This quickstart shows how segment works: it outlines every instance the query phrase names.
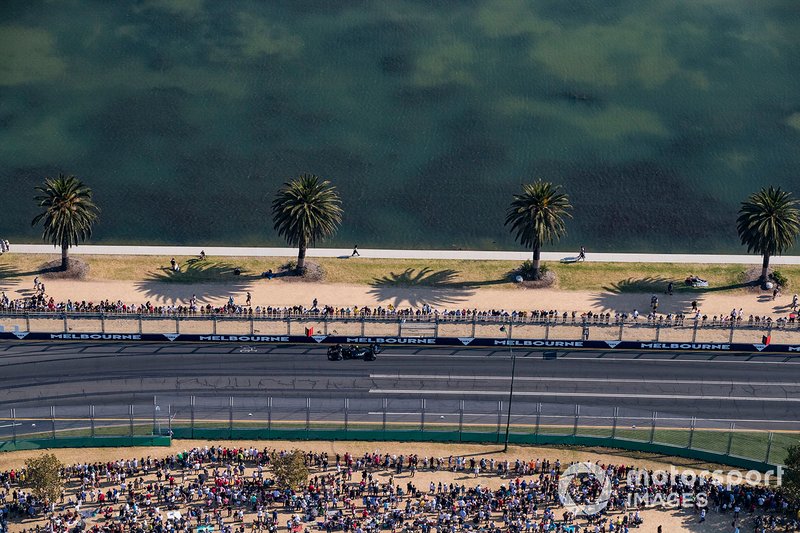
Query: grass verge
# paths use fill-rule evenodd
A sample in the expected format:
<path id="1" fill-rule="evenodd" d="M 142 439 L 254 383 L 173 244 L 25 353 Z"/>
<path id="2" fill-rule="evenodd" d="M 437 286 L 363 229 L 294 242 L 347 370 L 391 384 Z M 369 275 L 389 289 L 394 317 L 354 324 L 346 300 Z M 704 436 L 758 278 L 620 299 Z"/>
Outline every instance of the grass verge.
<path id="1" fill-rule="evenodd" d="M 646 292 L 663 292 L 668 282 L 673 281 L 676 292 L 694 293 L 743 290 L 746 272 L 750 267 L 746 265 L 650 263 L 591 263 L 562 264 L 557 262 L 545 264 L 558 276 L 558 287 L 565 290 L 605 291 L 617 293 Z M 510 288 L 515 286 L 508 274 L 520 264 L 510 261 L 338 258 L 315 258 L 311 260 L 325 269 L 325 282 L 393 287 L 486 288 Z M 90 266 L 86 280 L 107 281 L 142 281 L 172 283 L 222 283 L 232 280 L 248 281 L 258 279 L 262 273 L 271 270 L 276 273 L 281 266 L 293 258 L 211 257 L 199 262 L 195 257 L 175 257 L 183 269 L 176 273 L 169 271 L 169 257 L 147 256 L 88 256 L 79 256 Z M 42 265 L 58 256 L 34 254 L 4 254 L 0 259 L 0 282 L 7 286 L 24 278 L 38 275 Z M 789 288 L 796 287 L 800 280 L 800 266 L 781 266 L 777 268 L 789 281 Z M 690 273 L 709 280 L 709 289 L 695 289 L 684 285 L 683 281 Z"/>

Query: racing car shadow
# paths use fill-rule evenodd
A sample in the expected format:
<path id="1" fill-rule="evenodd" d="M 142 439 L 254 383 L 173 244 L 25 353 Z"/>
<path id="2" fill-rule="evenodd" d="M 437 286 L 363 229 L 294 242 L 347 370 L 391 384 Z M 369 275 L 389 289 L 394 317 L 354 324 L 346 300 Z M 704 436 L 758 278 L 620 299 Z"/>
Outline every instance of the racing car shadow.
<path id="1" fill-rule="evenodd" d="M 400 273 L 393 272 L 380 278 L 374 278 L 371 285 L 370 295 L 381 301 L 387 301 L 395 306 L 409 306 L 455 304 L 468 298 L 475 293 L 475 289 L 480 286 L 504 283 L 504 280 L 484 282 L 473 282 L 458 280 L 458 271 L 450 269 L 435 271 L 429 268 L 418 269 L 409 268 Z"/>

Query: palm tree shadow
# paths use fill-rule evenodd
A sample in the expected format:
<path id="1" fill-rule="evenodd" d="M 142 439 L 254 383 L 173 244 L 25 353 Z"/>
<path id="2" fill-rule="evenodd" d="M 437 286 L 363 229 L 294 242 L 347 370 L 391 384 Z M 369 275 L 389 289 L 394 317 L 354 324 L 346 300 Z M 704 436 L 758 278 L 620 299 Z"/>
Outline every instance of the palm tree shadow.
<path id="1" fill-rule="evenodd" d="M 697 301 L 699 307 L 703 301 L 702 294 L 698 289 L 683 285 L 683 281 L 660 276 L 636 279 L 629 278 L 603 287 L 603 292 L 593 298 L 594 305 L 605 311 L 631 312 L 635 309 L 646 314 L 650 308 L 650 298 L 655 294 L 659 300 L 658 312 L 666 313 L 687 312 L 691 310 L 692 301 Z M 673 282 L 673 295 L 666 294 L 669 282 Z"/>
<path id="2" fill-rule="evenodd" d="M 20 277 L 26 274 L 14 267 L 4 264 L 0 264 L 0 290 L 8 290 L 12 288 L 20 281 Z"/>
<path id="3" fill-rule="evenodd" d="M 12 266 L 4 264 L 0 264 L 0 290 L 9 290 L 17 287 L 18 292 L 22 291 L 18 287 L 21 278 L 25 276 L 46 274 L 51 272 L 55 273 L 60 272 L 60 266 L 47 267 L 43 266 L 35 270 L 24 271 Z"/>
<path id="4" fill-rule="evenodd" d="M 60 273 L 60 259 L 58 263 L 52 266 L 47 266 L 47 263 L 34 270 L 24 271 L 12 266 L 5 264 L 0 264 L 0 290 L 9 290 L 15 288 L 24 276 L 39 275 L 51 273 Z M 18 288 L 18 292 L 23 292 L 23 290 Z"/>
<path id="5" fill-rule="evenodd" d="M 395 306 L 407 305 L 413 307 L 417 307 L 426 304 L 433 305 L 454 304 L 460 302 L 474 294 L 474 287 L 478 285 L 456 280 L 459 272 L 451 269 L 436 271 L 426 267 L 419 270 L 409 268 L 401 273 L 391 273 L 380 278 L 374 278 L 371 284 L 372 288 L 368 293 L 380 301 L 389 301 Z"/>
<path id="6" fill-rule="evenodd" d="M 755 286 L 758 282 L 744 282 L 719 286 L 701 287 L 694 287 L 687 285 L 683 279 L 677 279 L 660 276 L 651 276 L 637 279 L 629 278 L 603 287 L 603 292 L 593 298 L 593 303 L 605 311 L 631 312 L 635 309 L 646 313 L 650 308 L 650 297 L 655 294 L 659 300 L 658 312 L 665 313 L 687 312 L 691 310 L 693 301 L 701 307 L 705 294 L 738 289 Z M 672 295 L 667 294 L 667 287 L 671 281 L 673 285 Z"/>
<path id="7" fill-rule="evenodd" d="M 187 302 L 192 294 L 196 294 L 198 301 L 207 303 L 220 298 L 225 298 L 244 292 L 257 280 L 261 278 L 260 274 L 249 272 L 229 262 L 206 259 L 204 260 L 192 259 L 182 266 L 180 271 L 174 271 L 167 266 L 160 267 L 155 271 L 148 274 L 147 278 L 136 283 L 137 289 L 143 292 L 148 299 L 166 303 Z"/>

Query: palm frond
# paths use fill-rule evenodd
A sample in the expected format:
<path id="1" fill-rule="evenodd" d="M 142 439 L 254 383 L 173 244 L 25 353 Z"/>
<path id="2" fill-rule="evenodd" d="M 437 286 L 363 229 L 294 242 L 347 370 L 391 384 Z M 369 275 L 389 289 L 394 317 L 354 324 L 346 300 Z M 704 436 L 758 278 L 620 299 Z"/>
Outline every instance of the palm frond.
<path id="1" fill-rule="evenodd" d="M 33 197 L 42 211 L 32 219 L 32 227 L 42 222 L 43 228 L 42 240 L 50 242 L 56 246 L 68 247 L 73 246 L 87 239 L 91 236 L 92 227 L 98 217 L 99 209 L 92 201 L 92 190 L 74 176 L 66 176 L 60 174 L 55 178 L 46 178 L 44 185 L 34 188 L 42 194 Z"/>
<path id="2" fill-rule="evenodd" d="M 571 218 L 569 211 L 572 207 L 566 194 L 560 191 L 560 186 L 555 186 L 551 183 L 539 180 L 531 184 L 524 185 L 522 194 L 514 195 L 514 199 L 507 213 L 505 223 L 515 235 L 515 239 L 524 246 L 530 248 L 553 243 L 566 233 L 565 218 Z"/>
<path id="3" fill-rule="evenodd" d="M 304 174 L 289 182 L 286 182 L 278 192 L 272 204 L 274 228 L 292 246 L 313 245 L 317 240 L 332 236 L 341 222 L 343 212 L 339 195 L 329 181 L 322 179 L 314 175 Z"/>
<path id="4" fill-rule="evenodd" d="M 769 186 L 755 193 L 742 203 L 737 220 L 737 231 L 743 245 L 747 246 L 747 252 L 770 256 L 781 254 L 791 249 L 800 231 L 800 213 L 797 200 L 793 199 L 790 192 Z"/>

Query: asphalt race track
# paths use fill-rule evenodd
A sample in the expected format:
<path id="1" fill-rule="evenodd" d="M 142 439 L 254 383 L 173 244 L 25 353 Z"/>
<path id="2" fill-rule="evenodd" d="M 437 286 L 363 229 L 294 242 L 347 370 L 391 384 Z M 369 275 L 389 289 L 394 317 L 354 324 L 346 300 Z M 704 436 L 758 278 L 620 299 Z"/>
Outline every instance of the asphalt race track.
<path id="1" fill-rule="evenodd" d="M 442 420 L 462 400 L 474 404 L 474 420 L 497 420 L 496 403 L 508 400 L 512 361 L 509 349 L 427 348 L 412 346 L 386 346 L 376 361 L 327 361 L 326 346 L 147 343 L 55 343 L 13 342 L 0 344 L 0 438 L 10 432 L 9 410 L 15 408 L 17 418 L 42 416 L 54 404 L 59 415 L 85 419 L 89 404 L 109 416 L 124 417 L 133 404 L 138 414 L 153 412 L 154 402 L 185 418 L 189 398 L 195 395 L 206 419 L 228 420 L 232 396 L 239 417 L 263 418 L 266 397 L 284 406 L 282 417 L 304 419 L 307 400 L 334 417 L 347 397 L 354 412 L 362 408 L 365 421 L 389 398 L 395 420 L 417 419 L 422 398 L 443 411 Z M 759 354 L 598 352 L 594 351 L 559 351 L 557 359 L 544 359 L 542 350 L 515 350 L 514 413 L 527 412 L 538 402 L 563 408 L 566 415 L 579 403 L 586 413 L 610 414 L 614 407 L 644 415 L 655 410 L 662 416 L 714 418 L 724 427 L 728 420 L 737 420 L 737 427 L 800 430 L 800 371 L 800 358 Z"/>

